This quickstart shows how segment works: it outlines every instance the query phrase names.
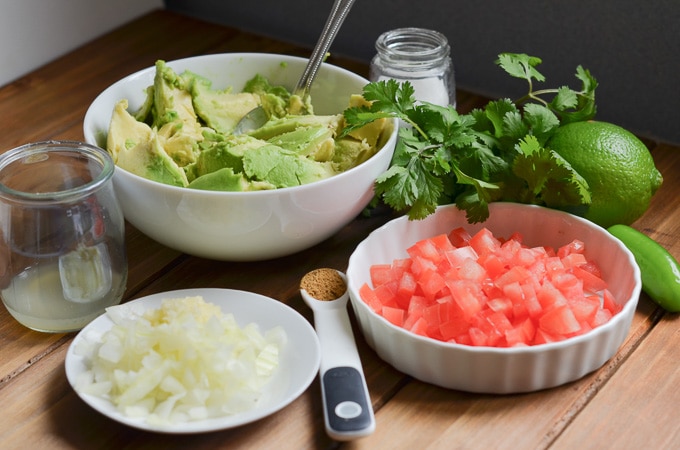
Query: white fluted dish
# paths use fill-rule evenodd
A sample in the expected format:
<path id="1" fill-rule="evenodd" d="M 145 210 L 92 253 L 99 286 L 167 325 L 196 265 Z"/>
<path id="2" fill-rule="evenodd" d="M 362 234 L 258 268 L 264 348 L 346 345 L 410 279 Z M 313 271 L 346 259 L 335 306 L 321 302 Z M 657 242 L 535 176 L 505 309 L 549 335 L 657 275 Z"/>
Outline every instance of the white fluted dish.
<path id="1" fill-rule="evenodd" d="M 632 254 L 623 244 L 604 229 L 587 220 L 559 211 L 538 206 L 509 203 L 490 204 L 490 216 L 486 222 L 470 225 L 465 218 L 465 213 L 452 206 L 439 207 L 436 213 L 421 221 L 410 221 L 405 217 L 398 218 L 371 233 L 351 255 L 347 272 L 350 299 L 363 335 L 379 357 L 397 369 L 420 380 L 446 388 L 479 393 L 521 393 L 550 388 L 574 381 L 603 366 L 618 350 L 628 335 L 641 290 L 640 272 Z M 604 278 L 621 309 L 609 322 L 582 335 L 558 342 L 527 347 L 502 348 L 470 346 L 444 342 L 420 336 L 392 324 L 374 312 L 359 296 L 359 288 L 370 280 L 369 269 L 372 264 L 392 263 L 393 259 L 407 257 L 406 248 L 421 239 L 449 231 L 462 225 L 472 233 L 486 226 L 497 236 L 508 237 L 514 232 L 520 232 L 528 246 L 548 245 L 556 248 L 577 238 L 585 242 L 587 258 L 595 261 L 602 270 Z"/>

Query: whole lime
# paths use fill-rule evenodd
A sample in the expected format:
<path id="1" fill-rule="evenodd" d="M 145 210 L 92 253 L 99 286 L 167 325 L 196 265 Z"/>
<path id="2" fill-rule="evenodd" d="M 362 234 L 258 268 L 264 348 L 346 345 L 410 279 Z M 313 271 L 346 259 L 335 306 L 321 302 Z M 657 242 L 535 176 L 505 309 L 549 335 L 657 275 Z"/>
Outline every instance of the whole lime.
<path id="1" fill-rule="evenodd" d="M 663 181 L 662 175 L 656 168 L 652 157 L 646 145 L 633 134 L 622 127 L 610 123 L 598 121 L 587 121 L 570 123 L 560 127 L 547 143 L 548 147 L 562 156 L 590 185 L 592 201 L 590 206 L 582 216 L 605 228 L 615 224 L 630 224 L 642 216 L 649 206 L 652 197 Z"/>

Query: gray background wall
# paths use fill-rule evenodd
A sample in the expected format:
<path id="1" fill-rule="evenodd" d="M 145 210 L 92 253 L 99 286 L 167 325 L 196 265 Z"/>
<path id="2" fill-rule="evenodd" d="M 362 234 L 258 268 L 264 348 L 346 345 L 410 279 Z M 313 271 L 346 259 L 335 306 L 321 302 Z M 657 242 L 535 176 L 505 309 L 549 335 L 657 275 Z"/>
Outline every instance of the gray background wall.
<path id="1" fill-rule="evenodd" d="M 493 63 L 500 52 L 523 52 L 544 59 L 539 69 L 547 77 L 546 88 L 561 85 L 580 86 L 574 75 L 578 63 L 590 70 L 600 83 L 597 93 L 598 119 L 616 123 L 644 136 L 680 144 L 680 89 L 677 82 L 680 71 L 680 2 L 676 0 L 494 0 L 475 1 L 441 0 L 357 0 L 330 51 L 367 62 L 374 54 L 374 41 L 383 31 L 404 26 L 416 26 L 439 30 L 447 36 L 451 44 L 458 86 L 467 90 L 491 96 L 515 97 L 525 93 L 525 82 L 509 77 Z M 312 47 L 331 8 L 332 0 L 264 0 L 250 1 L 196 0 L 165 0 L 166 9 L 184 13 L 208 20 L 256 32 Z"/>
<path id="2" fill-rule="evenodd" d="M 163 0 L 48 0 L 0 0 L 0 86 L 6 84 L 88 41 L 109 31 L 149 11 L 163 6 Z"/>

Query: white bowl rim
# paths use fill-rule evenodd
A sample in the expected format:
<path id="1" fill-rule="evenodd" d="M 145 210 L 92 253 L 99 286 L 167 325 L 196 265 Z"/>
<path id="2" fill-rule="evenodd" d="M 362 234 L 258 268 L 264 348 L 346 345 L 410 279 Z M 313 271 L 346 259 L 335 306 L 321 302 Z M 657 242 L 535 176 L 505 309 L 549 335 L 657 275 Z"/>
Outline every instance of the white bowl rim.
<path id="1" fill-rule="evenodd" d="M 580 335 L 560 341 L 528 346 L 507 347 L 477 346 L 447 342 L 413 333 L 401 327 L 395 325 L 376 313 L 360 298 L 354 299 L 354 295 L 350 295 L 352 306 L 359 303 L 371 317 L 378 320 L 389 329 L 405 337 L 445 349 L 457 349 L 478 354 L 490 354 L 507 355 L 541 353 L 545 351 L 555 350 L 576 345 L 581 342 L 589 340 L 601 334 L 606 333 L 608 329 L 613 328 L 620 322 L 626 319 L 637 306 L 641 289 L 641 277 L 640 270 L 632 253 L 623 243 L 600 226 L 588 220 L 563 211 L 542 206 L 509 202 L 494 202 L 489 204 L 489 208 L 517 207 L 531 209 L 542 209 L 588 225 L 608 234 L 612 240 L 624 253 L 633 271 L 634 285 L 631 299 L 627 299 L 621 310 L 614 314 L 609 321 Z M 386 223 L 373 231 L 360 243 L 350 257 L 349 263 L 350 267 L 358 250 L 372 235 L 380 233 L 400 222 L 409 220 L 407 216 L 401 216 Z M 350 293 L 358 292 L 358 288 L 353 282 L 348 276 Z M 457 208 L 455 204 L 437 206 L 437 211 L 452 208 Z"/>

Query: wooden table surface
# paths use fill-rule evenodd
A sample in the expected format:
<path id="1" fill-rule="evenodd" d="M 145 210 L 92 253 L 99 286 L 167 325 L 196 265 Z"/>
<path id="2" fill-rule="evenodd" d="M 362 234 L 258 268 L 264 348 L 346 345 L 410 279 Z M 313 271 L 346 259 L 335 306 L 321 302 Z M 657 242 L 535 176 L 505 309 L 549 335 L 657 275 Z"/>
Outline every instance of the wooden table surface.
<path id="1" fill-rule="evenodd" d="M 360 336 L 356 335 L 377 420 L 377 429 L 372 436 L 350 443 L 333 442 L 324 433 L 319 382 L 315 381 L 303 395 L 282 411 L 255 423 L 235 429 L 196 435 L 167 435 L 142 432 L 114 422 L 90 409 L 70 388 L 64 372 L 64 357 L 74 334 L 41 334 L 22 327 L 0 307 L 0 448 L 116 448 L 305 448 L 482 449 L 671 448 L 680 446 L 680 423 L 676 415 L 680 406 L 680 318 L 662 311 L 643 293 L 629 335 L 619 352 L 599 370 L 567 385 L 535 393 L 516 395 L 481 395 L 442 389 L 411 379 L 381 361 Z M 310 50 L 162 11 L 157 10 L 62 57 L 0 89 L 0 152 L 28 142 L 49 139 L 83 140 L 82 122 L 86 109 L 95 96 L 113 82 L 160 59 L 168 60 L 209 53 L 232 52 L 269 52 L 308 56 Z M 247 263 L 216 262 L 184 255 L 158 244 L 128 225 L 126 231 L 130 272 L 125 300 L 174 289 L 206 287 L 241 289 L 269 296 L 291 305 L 311 321 L 311 316 L 298 293 L 299 278 L 312 268 L 327 266 L 345 271 L 351 250 L 371 231 L 394 216 L 385 211 L 370 218 L 358 218 L 333 237 L 305 252 L 271 261 Z M 675 256 L 680 258 L 680 147 L 646 141 L 665 180 L 646 215 L 633 225 L 660 242 Z M 463 112 L 487 100 L 460 91 L 458 105 Z M 332 58 L 331 62 L 366 76 L 366 64 Z"/>

